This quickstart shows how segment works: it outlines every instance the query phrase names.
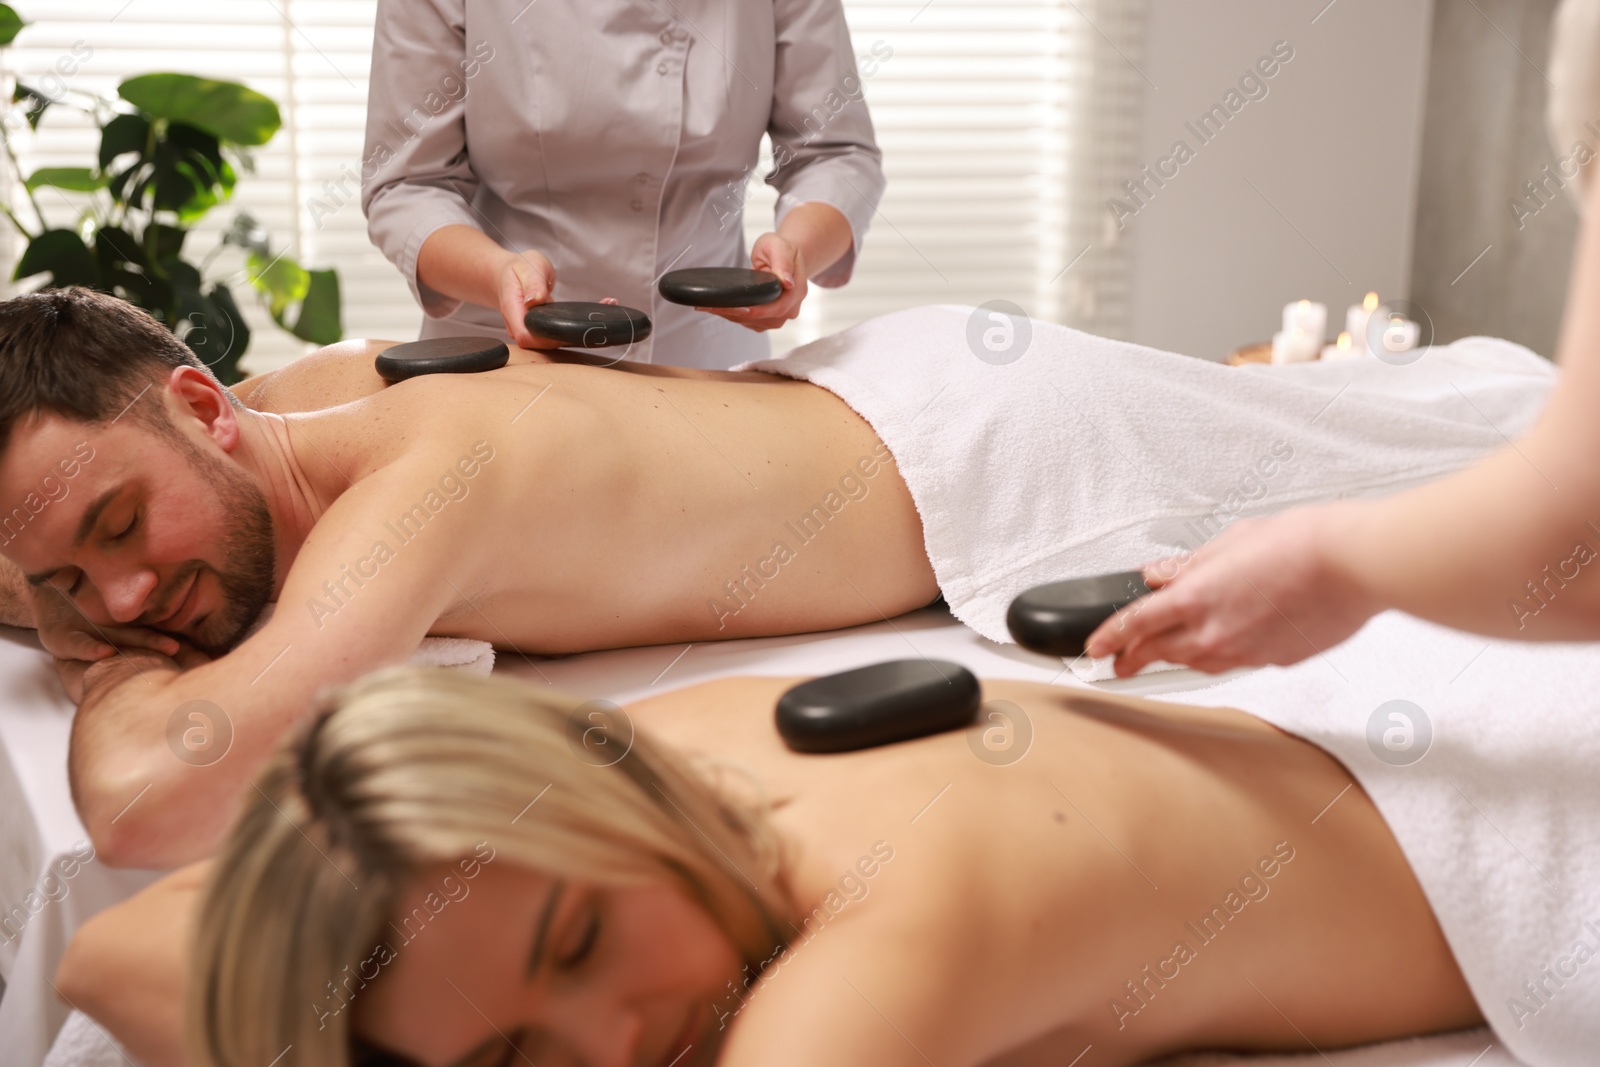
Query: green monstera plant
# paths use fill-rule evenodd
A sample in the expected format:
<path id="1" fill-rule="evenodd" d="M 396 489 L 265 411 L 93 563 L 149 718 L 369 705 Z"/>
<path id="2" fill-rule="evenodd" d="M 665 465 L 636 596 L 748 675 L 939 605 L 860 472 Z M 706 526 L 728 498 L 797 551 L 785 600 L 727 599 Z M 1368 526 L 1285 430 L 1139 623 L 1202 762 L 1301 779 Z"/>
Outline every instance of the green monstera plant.
<path id="1" fill-rule="evenodd" d="M 249 149 L 266 144 L 281 126 L 278 106 L 269 98 L 239 84 L 172 73 L 152 73 L 122 81 L 115 100 L 70 90 L 52 96 L 18 83 L 7 125 L 35 129 L 51 107 L 70 107 L 89 115 L 100 129 L 99 153 L 91 166 L 38 168 L 22 180 L 30 223 L 24 221 L 20 204 L 0 206 L 27 241 L 13 276 L 18 279 L 48 274 L 47 286 L 81 285 L 114 294 L 148 311 L 181 338 L 225 383 L 237 382 L 250 334 L 227 277 L 212 276 L 219 256 L 232 246 L 243 251 L 243 272 L 278 325 L 303 340 L 326 345 L 342 338 L 340 285 L 335 270 L 308 270 L 282 252 L 274 252 L 265 233 L 251 216 L 239 212 L 220 242 L 197 264 L 184 256 L 191 230 L 214 208 L 230 199 L 240 173 L 254 170 Z M 8 44 L 25 25 L 10 7 L 0 3 L 0 45 Z M 46 189 L 55 213 L 77 212 L 71 225 L 51 225 L 40 201 Z M 9 137 L 0 139 L 16 173 L 21 174 Z"/>

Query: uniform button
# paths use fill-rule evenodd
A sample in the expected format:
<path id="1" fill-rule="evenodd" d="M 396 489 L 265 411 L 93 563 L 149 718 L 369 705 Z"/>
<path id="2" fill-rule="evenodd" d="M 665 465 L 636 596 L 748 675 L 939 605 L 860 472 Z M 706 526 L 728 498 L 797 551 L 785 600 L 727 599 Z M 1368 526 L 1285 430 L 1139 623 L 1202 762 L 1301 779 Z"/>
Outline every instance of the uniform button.
<path id="1" fill-rule="evenodd" d="M 642 211 L 644 205 L 642 200 L 638 199 L 634 199 L 631 203 L 631 208 L 635 211 Z"/>
<path id="2" fill-rule="evenodd" d="M 636 176 L 637 182 L 642 185 L 648 183 L 650 176 L 647 172 L 639 172 Z"/>
<path id="3" fill-rule="evenodd" d="M 661 62 L 656 69 L 660 75 L 666 75 L 669 71 L 669 65 L 665 62 Z"/>
<path id="4" fill-rule="evenodd" d="M 673 40 L 673 33 L 669 30 L 661 32 L 660 39 L 662 43 L 670 45 Z"/>

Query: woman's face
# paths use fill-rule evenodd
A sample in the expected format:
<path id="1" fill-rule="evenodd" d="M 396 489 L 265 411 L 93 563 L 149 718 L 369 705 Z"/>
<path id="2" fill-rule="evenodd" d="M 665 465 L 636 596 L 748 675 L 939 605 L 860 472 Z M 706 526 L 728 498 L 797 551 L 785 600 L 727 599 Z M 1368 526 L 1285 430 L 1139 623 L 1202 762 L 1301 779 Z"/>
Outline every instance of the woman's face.
<path id="1" fill-rule="evenodd" d="M 502 864 L 485 864 L 470 883 L 450 866 L 422 872 L 402 896 L 392 922 L 382 934 L 392 949 L 378 977 L 355 998 L 354 1030 L 363 1040 L 431 1067 L 686 1067 L 713 1064 L 722 1035 L 712 1006 L 727 998 L 727 981 L 740 979 L 742 960 L 732 943 L 706 912 L 674 885 L 664 882 L 639 888 L 601 889 Z M 448 898 L 438 888 L 445 878 L 471 889 Z"/>

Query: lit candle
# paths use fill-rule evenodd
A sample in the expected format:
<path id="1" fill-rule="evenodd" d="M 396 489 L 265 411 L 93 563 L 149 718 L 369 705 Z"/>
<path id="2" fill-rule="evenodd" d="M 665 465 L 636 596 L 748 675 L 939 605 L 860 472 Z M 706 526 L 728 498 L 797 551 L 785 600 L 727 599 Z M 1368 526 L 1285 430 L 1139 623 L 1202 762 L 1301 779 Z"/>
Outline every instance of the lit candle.
<path id="1" fill-rule="evenodd" d="M 1272 345 L 1272 364 L 1280 364 L 1309 361 L 1316 359 L 1320 348 L 1320 336 L 1314 337 L 1297 328 L 1292 330 L 1279 331 L 1274 334 Z"/>
<path id="2" fill-rule="evenodd" d="M 1361 304 L 1350 306 L 1347 310 L 1346 332 L 1350 335 L 1355 354 L 1367 354 L 1369 350 L 1367 339 L 1367 330 L 1371 316 L 1380 304 L 1377 292 L 1368 292 Z"/>
<path id="3" fill-rule="evenodd" d="M 1419 338 L 1420 328 L 1418 323 L 1409 320 L 1397 313 L 1389 315 L 1389 321 L 1380 338 L 1380 342 L 1384 351 L 1393 354 L 1405 352 L 1415 348 Z"/>
<path id="4" fill-rule="evenodd" d="M 1305 358 L 1315 358 L 1315 352 L 1320 349 L 1326 333 L 1327 310 L 1326 305 L 1303 299 L 1284 306 L 1283 313 L 1283 331 L 1292 336 L 1297 330 L 1310 338 L 1313 344 L 1312 355 Z"/>
<path id="5" fill-rule="evenodd" d="M 1326 346 L 1322 349 L 1321 356 L 1322 360 L 1335 360 L 1356 358 L 1364 352 L 1355 348 L 1351 334 L 1346 331 L 1340 333 L 1335 343 Z"/>

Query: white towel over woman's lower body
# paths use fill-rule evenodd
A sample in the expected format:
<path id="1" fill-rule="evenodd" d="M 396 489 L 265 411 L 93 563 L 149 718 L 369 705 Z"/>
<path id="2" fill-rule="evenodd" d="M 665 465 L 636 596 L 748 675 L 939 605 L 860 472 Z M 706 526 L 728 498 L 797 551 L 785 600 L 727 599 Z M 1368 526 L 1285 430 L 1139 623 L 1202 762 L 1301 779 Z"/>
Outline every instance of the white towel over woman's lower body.
<path id="1" fill-rule="evenodd" d="M 990 323 L 971 308 L 938 306 L 886 315 L 751 367 L 800 378 L 835 392 L 871 425 L 893 454 L 922 519 L 927 553 L 952 613 L 984 636 L 1006 642 L 1005 611 L 1015 594 L 1042 582 L 1125 569 L 1196 547 L 1235 519 L 1337 497 L 1389 493 L 1446 475 L 1525 434 L 1537 418 L 1557 372 L 1522 346 L 1480 337 L 1420 351 L 1404 366 L 1376 359 L 1235 368 L 1106 339 L 1047 323 L 1011 323 L 1032 336 L 1021 356 L 1003 364 L 979 342 Z M 1198 697 L 1230 703 L 1318 744 L 1341 760 L 1377 803 L 1412 864 L 1481 1008 L 1506 1047 L 1535 1067 L 1600 1063 L 1600 962 L 1583 945 L 1600 951 L 1600 710 L 1600 647 L 1519 645 L 1467 637 L 1398 616 L 1384 616 L 1339 650 L 1294 668 L 1260 671 Z M 1384 762 L 1368 738 L 1373 715 L 1390 700 L 1411 701 L 1434 731 L 1431 752 L 1411 767 Z"/>

